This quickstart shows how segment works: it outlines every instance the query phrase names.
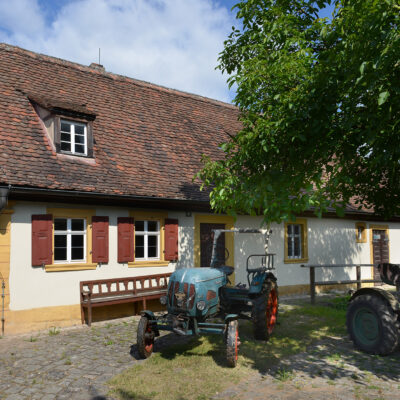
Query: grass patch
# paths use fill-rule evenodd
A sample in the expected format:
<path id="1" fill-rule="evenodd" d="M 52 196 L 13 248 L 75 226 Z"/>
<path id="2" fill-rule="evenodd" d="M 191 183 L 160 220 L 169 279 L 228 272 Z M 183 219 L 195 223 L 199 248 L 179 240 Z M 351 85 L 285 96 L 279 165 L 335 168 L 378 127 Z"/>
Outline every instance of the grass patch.
<path id="1" fill-rule="evenodd" d="M 51 327 L 49 330 L 49 336 L 54 336 L 59 334 L 60 332 L 60 330 L 55 327 Z"/>
<path id="2" fill-rule="evenodd" d="M 226 367 L 225 350 L 221 336 L 204 336 L 192 339 L 186 343 L 168 347 L 153 355 L 146 361 L 136 365 L 113 378 L 109 383 L 111 390 L 110 394 L 122 400 L 132 399 L 139 400 L 172 400 L 176 399 L 197 400 L 204 398 L 209 398 L 233 384 L 245 379 L 256 371 L 265 372 L 272 367 L 277 366 L 280 360 L 295 354 L 306 351 L 307 347 L 319 340 L 329 336 L 345 335 L 345 310 L 334 307 L 315 306 L 307 304 L 285 306 L 279 317 L 280 324 L 276 328 L 273 336 L 269 342 L 255 341 L 253 337 L 253 329 L 250 322 L 241 320 L 239 330 L 241 344 L 239 354 L 238 366 L 233 369 Z M 291 372 L 280 369 L 275 378 L 282 382 L 292 378 Z"/>
<path id="3" fill-rule="evenodd" d="M 30 342 L 34 342 L 38 341 L 38 336 L 30 336 L 30 338 L 28 339 L 24 339 L 25 341 Z"/>
<path id="4" fill-rule="evenodd" d="M 281 382 L 285 382 L 293 379 L 294 377 L 293 373 L 290 371 L 285 369 L 285 368 L 281 368 L 277 370 L 275 374 L 275 379 Z"/>

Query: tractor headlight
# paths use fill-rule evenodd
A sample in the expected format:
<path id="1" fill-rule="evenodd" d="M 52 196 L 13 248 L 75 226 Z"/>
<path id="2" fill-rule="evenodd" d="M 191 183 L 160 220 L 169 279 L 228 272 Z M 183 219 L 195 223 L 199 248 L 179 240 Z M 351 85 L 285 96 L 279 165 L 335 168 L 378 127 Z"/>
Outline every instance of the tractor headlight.
<path id="1" fill-rule="evenodd" d="M 199 311 L 201 311 L 205 309 L 205 301 L 200 301 L 198 302 L 197 302 L 196 306 Z"/>
<path id="2" fill-rule="evenodd" d="M 160 298 L 160 302 L 162 305 L 166 305 L 167 303 L 167 296 L 163 296 L 161 297 Z"/>

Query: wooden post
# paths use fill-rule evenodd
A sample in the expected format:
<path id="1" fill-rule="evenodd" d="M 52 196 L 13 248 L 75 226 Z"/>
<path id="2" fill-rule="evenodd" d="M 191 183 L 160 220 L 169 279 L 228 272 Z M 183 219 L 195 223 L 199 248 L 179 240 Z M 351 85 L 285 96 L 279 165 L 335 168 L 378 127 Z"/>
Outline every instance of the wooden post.
<path id="1" fill-rule="evenodd" d="M 310 267 L 310 294 L 311 304 L 315 304 L 315 291 L 316 290 L 315 283 L 315 269 L 314 267 Z"/>
<path id="2" fill-rule="evenodd" d="M 356 266 L 356 275 L 357 285 L 357 289 L 358 291 L 361 287 L 361 268 L 360 266 Z"/>
<path id="3" fill-rule="evenodd" d="M 92 310 L 91 297 L 91 293 L 89 293 L 88 298 L 88 324 L 89 328 L 91 326 L 92 318 Z"/>

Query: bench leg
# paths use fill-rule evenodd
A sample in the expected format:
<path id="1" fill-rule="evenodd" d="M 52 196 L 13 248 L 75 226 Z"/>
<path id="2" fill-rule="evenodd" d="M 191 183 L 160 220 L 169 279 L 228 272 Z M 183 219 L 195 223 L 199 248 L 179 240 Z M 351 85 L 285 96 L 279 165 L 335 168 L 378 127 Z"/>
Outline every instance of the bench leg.
<path id="1" fill-rule="evenodd" d="M 143 298 L 143 310 L 146 310 L 146 300 L 147 299 Z"/>
<path id="2" fill-rule="evenodd" d="M 84 309 L 84 308 L 81 304 L 81 320 L 82 326 L 85 322 Z"/>
<path id="3" fill-rule="evenodd" d="M 88 324 L 89 328 L 91 326 L 92 318 L 92 309 L 91 304 L 89 304 L 88 309 Z"/>

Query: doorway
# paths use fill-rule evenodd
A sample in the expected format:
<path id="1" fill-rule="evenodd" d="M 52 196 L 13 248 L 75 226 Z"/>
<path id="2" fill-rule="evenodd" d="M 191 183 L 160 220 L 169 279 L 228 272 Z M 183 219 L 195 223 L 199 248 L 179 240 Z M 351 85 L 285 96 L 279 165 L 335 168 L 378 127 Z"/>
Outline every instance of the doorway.
<path id="1" fill-rule="evenodd" d="M 389 241 L 387 231 L 388 230 L 384 229 L 372 228 L 372 259 L 374 264 L 385 263 L 389 263 Z M 376 265 L 374 265 L 373 270 L 373 280 L 380 280 L 380 275 Z M 375 287 L 376 286 L 382 285 L 382 282 L 379 283 L 375 283 Z"/>
<path id="2" fill-rule="evenodd" d="M 213 229 L 225 229 L 225 224 L 215 223 L 200 223 L 200 267 L 210 267 L 211 260 L 214 235 Z M 219 237 L 217 243 L 217 258 L 218 262 L 217 266 L 224 265 L 226 256 L 225 253 L 225 233 L 222 233 Z"/>
<path id="3" fill-rule="evenodd" d="M 210 267 L 212 244 L 211 229 L 225 229 L 230 230 L 234 228 L 234 221 L 233 217 L 225 215 L 199 214 L 195 214 L 194 219 L 194 267 Z M 219 242 L 221 251 L 227 249 L 222 259 L 225 259 L 224 265 L 226 265 L 234 267 L 235 263 L 234 258 L 234 234 L 230 233 L 227 233 L 220 236 Z M 234 274 L 231 274 L 230 279 L 233 283 L 235 279 Z M 209 247 L 204 243 L 210 243 Z"/>

